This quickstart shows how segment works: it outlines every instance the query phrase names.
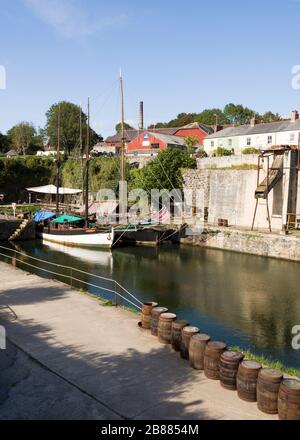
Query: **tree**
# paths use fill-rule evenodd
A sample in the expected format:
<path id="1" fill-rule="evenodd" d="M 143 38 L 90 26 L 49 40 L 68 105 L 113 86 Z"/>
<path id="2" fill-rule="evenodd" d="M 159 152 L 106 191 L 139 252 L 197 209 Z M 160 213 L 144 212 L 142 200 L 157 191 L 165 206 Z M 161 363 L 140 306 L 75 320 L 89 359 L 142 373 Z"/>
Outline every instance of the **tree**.
<path id="1" fill-rule="evenodd" d="M 217 108 L 212 108 L 214 109 L 206 109 L 199 113 L 196 118 L 196 122 L 200 123 L 201 124 L 214 126 L 217 122 L 218 125 L 224 125 L 229 124 L 230 121 L 228 119 L 221 109 Z"/>
<path id="2" fill-rule="evenodd" d="M 258 113 L 250 109 L 239 104 L 237 105 L 230 103 L 231 104 L 227 104 L 224 108 L 224 113 L 225 117 L 229 120 L 231 124 L 240 125 L 245 124 L 249 124 L 251 118 L 255 117 L 259 117 Z"/>
<path id="3" fill-rule="evenodd" d="M 191 154 L 195 152 L 195 146 L 197 145 L 198 141 L 198 139 L 194 136 L 186 136 L 184 139 L 185 144 L 189 153 Z"/>
<path id="4" fill-rule="evenodd" d="M 4 134 L 0 133 L 0 154 L 4 154 L 5 153 L 9 150 L 10 146 L 10 141 L 7 135 L 2 135 Z"/>
<path id="5" fill-rule="evenodd" d="M 31 123 L 27 122 L 21 122 L 10 129 L 7 133 L 7 135 L 11 143 L 13 149 L 22 152 L 23 155 L 27 154 L 30 150 L 35 144 L 35 138 L 37 134 L 35 127 Z"/>
<path id="6" fill-rule="evenodd" d="M 151 189 L 164 189 L 169 190 L 182 188 L 183 179 L 180 170 L 184 168 L 196 168 L 196 160 L 190 156 L 187 152 L 177 149 L 170 148 L 160 152 L 156 158 L 141 169 L 135 169 L 131 171 L 132 185 L 135 188 L 140 188 L 145 190 L 150 196 L 151 192 Z"/>
<path id="7" fill-rule="evenodd" d="M 121 133 L 122 127 L 121 121 L 120 123 L 116 124 L 115 129 L 117 133 Z M 124 126 L 125 130 L 133 130 L 134 128 L 127 123 L 125 121 Z"/>
<path id="8" fill-rule="evenodd" d="M 70 155 L 74 150 L 78 150 L 80 143 L 80 117 L 81 115 L 82 127 L 82 136 L 83 148 L 86 144 L 87 134 L 87 117 L 85 113 L 81 111 L 80 107 L 70 102 L 62 101 L 51 106 L 46 115 L 46 125 L 44 130 L 48 144 L 53 147 L 57 147 L 58 141 L 58 120 L 60 120 L 60 149 L 65 152 L 66 155 Z M 101 138 L 90 126 L 90 141 L 91 145 L 97 143 Z"/>
<path id="9" fill-rule="evenodd" d="M 282 120 L 282 117 L 277 113 L 274 114 L 273 112 L 269 111 L 268 111 L 264 113 L 265 114 L 259 116 L 259 122 L 266 123 L 273 122 L 277 122 Z"/>

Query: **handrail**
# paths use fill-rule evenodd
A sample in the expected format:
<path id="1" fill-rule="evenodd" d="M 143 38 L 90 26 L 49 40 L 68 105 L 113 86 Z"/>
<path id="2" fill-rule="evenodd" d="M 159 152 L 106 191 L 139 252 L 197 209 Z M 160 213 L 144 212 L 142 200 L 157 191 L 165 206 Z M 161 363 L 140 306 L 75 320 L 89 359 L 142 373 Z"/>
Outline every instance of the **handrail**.
<path id="1" fill-rule="evenodd" d="M 86 285 L 92 287 L 105 291 L 109 292 L 121 298 L 141 311 L 141 307 L 130 300 L 117 291 L 116 288 L 117 286 L 123 290 L 127 294 L 135 300 L 138 304 L 142 305 L 142 302 L 132 294 L 123 286 L 115 280 L 98 275 L 87 272 L 73 267 L 62 265 L 48 261 L 36 258 L 13 249 L 2 246 L 0 248 L 20 255 L 33 260 L 50 265 L 69 270 L 70 274 L 69 275 L 56 272 L 43 268 L 22 260 L 11 255 L 5 254 L 0 251 L 0 256 L 7 258 L 15 259 L 17 261 L 28 266 L 36 269 L 41 270 L 50 274 L 69 279 L 72 281 L 77 281 Z M 115 288 L 114 290 L 88 282 L 73 276 L 73 271 L 76 271 L 80 273 L 84 274 L 110 282 L 114 284 Z"/>
<path id="2" fill-rule="evenodd" d="M 0 245 L 0 249 L 2 249 L 17 253 L 18 254 L 27 258 L 41 262 L 50 265 L 58 267 L 69 270 L 76 271 L 80 273 L 95 277 L 105 281 L 108 281 L 114 283 L 141 305 L 142 305 L 142 302 L 132 294 L 123 286 L 119 283 L 116 280 L 104 277 L 96 274 L 92 274 L 88 272 L 72 267 L 59 264 L 44 260 L 25 254 L 14 249 L 8 248 Z"/>

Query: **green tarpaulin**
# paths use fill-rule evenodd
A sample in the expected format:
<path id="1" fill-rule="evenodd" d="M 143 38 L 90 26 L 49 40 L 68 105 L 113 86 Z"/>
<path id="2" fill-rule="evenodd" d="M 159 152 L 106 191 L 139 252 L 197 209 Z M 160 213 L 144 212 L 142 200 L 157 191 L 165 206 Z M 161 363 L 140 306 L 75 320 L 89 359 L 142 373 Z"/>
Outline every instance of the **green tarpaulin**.
<path id="1" fill-rule="evenodd" d="M 82 220 L 82 218 L 68 215 L 66 214 L 63 215 L 53 220 L 53 222 L 58 223 L 72 223 L 77 222 Z"/>

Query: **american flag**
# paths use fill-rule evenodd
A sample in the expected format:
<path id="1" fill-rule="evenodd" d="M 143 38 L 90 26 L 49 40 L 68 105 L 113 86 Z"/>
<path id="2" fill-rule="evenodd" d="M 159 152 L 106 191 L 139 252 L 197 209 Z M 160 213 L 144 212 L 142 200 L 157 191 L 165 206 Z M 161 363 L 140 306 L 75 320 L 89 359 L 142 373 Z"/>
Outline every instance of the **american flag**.
<path id="1" fill-rule="evenodd" d="M 168 223 L 170 219 L 170 214 L 166 207 L 164 206 L 158 213 L 152 214 L 152 221 L 159 223 Z"/>

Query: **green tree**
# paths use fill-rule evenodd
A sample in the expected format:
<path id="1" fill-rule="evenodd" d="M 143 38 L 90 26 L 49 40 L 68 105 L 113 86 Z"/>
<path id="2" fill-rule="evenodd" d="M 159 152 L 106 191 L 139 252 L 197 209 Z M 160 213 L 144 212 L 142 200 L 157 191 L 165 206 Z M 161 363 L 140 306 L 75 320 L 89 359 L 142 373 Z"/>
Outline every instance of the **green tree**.
<path id="1" fill-rule="evenodd" d="M 188 168 L 196 168 L 196 160 L 193 158 L 185 151 L 170 148 L 160 152 L 156 158 L 150 162 L 142 169 L 135 169 L 131 171 L 131 187 L 144 189 L 150 196 L 151 192 L 151 189 L 162 189 L 171 190 L 175 188 L 181 190 L 183 182 L 181 171 L 181 169 Z"/>
<path id="2" fill-rule="evenodd" d="M 259 122 L 266 123 L 273 122 L 277 122 L 282 120 L 282 118 L 278 113 L 274 113 L 270 111 L 268 111 L 258 117 Z"/>
<path id="3" fill-rule="evenodd" d="M 116 124 L 115 129 L 117 133 L 121 133 L 122 127 L 121 121 L 120 123 Z M 125 130 L 130 130 L 135 129 L 127 123 L 125 121 L 124 126 Z"/>
<path id="4" fill-rule="evenodd" d="M 10 146 L 10 141 L 7 135 L 2 135 L 4 134 L 0 133 L 0 154 L 4 154 L 5 153 L 9 150 Z"/>
<path id="5" fill-rule="evenodd" d="M 15 150 L 20 151 L 24 155 L 29 153 L 31 148 L 35 145 L 35 141 L 37 133 L 35 128 L 32 123 L 26 122 L 21 122 L 10 129 L 7 133 L 7 135 L 10 140 L 12 146 Z"/>
<path id="6" fill-rule="evenodd" d="M 82 127 L 82 134 L 83 146 L 86 146 L 87 130 L 87 117 L 85 113 L 80 110 L 80 107 L 70 102 L 62 101 L 51 106 L 46 115 L 46 124 L 44 132 L 47 139 L 48 144 L 55 148 L 58 143 L 58 120 L 60 120 L 60 140 L 61 150 L 65 152 L 66 155 L 70 155 L 73 152 L 78 150 L 80 143 L 80 117 L 81 115 Z M 90 142 L 92 146 L 99 141 L 101 138 L 90 126 Z"/>
<path id="7" fill-rule="evenodd" d="M 187 148 L 188 153 L 191 154 L 195 152 L 195 146 L 197 145 L 198 141 L 198 139 L 194 136 L 186 136 L 184 139 L 185 144 Z"/>
<path id="8" fill-rule="evenodd" d="M 196 118 L 195 121 L 201 124 L 208 125 L 212 125 L 210 126 L 216 125 L 216 123 L 219 125 L 224 125 L 229 124 L 229 120 L 220 108 L 214 108 L 212 109 L 206 109 L 199 113 Z"/>
<path id="9" fill-rule="evenodd" d="M 240 125 L 245 124 L 249 124 L 250 120 L 254 117 L 259 117 L 259 114 L 253 110 L 250 109 L 239 104 L 237 105 L 230 103 L 231 104 L 227 104 L 224 108 L 224 113 L 225 117 L 229 120 L 231 124 Z"/>

